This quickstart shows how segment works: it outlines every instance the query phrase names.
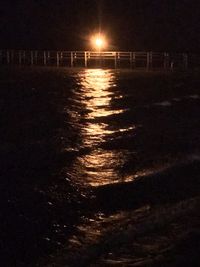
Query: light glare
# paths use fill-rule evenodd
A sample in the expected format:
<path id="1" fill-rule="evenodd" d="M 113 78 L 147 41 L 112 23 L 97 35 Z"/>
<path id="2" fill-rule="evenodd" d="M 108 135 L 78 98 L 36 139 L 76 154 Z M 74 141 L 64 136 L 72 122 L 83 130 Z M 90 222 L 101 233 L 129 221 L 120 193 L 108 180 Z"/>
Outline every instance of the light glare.
<path id="1" fill-rule="evenodd" d="M 106 40 L 104 36 L 100 34 L 96 35 L 94 35 L 91 39 L 91 41 L 93 48 L 100 51 L 106 47 Z"/>
<path id="2" fill-rule="evenodd" d="M 103 40 L 99 38 L 98 37 L 95 41 L 97 47 L 101 47 L 103 44 Z"/>

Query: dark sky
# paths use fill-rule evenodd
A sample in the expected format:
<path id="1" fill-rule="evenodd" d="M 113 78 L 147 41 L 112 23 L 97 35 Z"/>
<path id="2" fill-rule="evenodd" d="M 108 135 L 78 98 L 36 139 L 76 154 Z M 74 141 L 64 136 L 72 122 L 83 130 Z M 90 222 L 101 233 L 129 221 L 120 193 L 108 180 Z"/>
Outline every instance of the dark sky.
<path id="1" fill-rule="evenodd" d="M 88 49 L 88 44 L 87 37 L 101 26 L 103 31 L 110 37 L 110 45 L 109 49 L 126 50 L 191 51 L 200 52 L 200 0 L 64 0 L 0 0 L 0 24 L 1 48 L 38 49 L 58 49 L 73 50 Z"/>

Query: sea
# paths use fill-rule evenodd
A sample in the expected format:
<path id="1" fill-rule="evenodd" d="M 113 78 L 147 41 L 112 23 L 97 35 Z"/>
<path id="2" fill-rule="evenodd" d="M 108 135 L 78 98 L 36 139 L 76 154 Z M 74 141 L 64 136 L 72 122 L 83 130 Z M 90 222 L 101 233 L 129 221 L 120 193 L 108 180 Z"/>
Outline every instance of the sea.
<path id="1" fill-rule="evenodd" d="M 76 255 L 80 248 L 94 242 L 101 234 L 103 225 L 98 222 L 103 220 L 108 228 L 115 222 L 108 216 L 123 216 L 112 209 L 114 204 L 108 202 L 109 210 L 105 211 L 98 199 L 95 192 L 101 188 L 111 187 L 116 184 L 133 183 L 139 178 L 160 172 L 179 162 L 199 153 L 199 103 L 200 99 L 198 78 L 191 79 L 187 74 L 182 73 L 139 70 L 140 71 L 104 69 L 78 69 L 43 67 L 13 67 L 1 69 L 0 74 L 1 134 L 1 150 L 0 155 L 2 167 L 1 188 L 1 219 L 2 235 L 1 244 L 3 257 L 7 266 L 43 266 L 35 264 L 41 259 L 47 259 L 53 261 L 59 251 Z M 128 195 L 127 199 L 135 197 Z"/>

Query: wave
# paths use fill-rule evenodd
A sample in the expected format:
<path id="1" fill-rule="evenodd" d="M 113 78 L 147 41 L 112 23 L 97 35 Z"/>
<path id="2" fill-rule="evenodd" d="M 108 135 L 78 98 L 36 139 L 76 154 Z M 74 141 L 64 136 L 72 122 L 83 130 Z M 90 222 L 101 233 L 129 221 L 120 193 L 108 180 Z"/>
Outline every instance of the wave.
<path id="1" fill-rule="evenodd" d="M 93 190 L 96 197 L 95 208 L 110 212 L 114 210 L 135 208 L 147 204 L 157 204 L 174 202 L 183 199 L 199 194 L 200 190 L 200 155 L 191 154 L 188 158 L 181 162 L 173 165 L 161 171 L 153 173 L 149 175 L 138 177 L 133 181 L 124 183 L 111 184 L 97 187 Z"/>

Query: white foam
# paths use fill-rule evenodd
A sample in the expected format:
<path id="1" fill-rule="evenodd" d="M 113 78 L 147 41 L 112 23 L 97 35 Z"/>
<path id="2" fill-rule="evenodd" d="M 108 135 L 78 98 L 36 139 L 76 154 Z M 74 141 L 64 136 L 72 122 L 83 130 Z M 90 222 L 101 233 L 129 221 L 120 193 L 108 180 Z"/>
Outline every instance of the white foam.
<path id="1" fill-rule="evenodd" d="M 191 154 L 187 156 L 187 160 L 190 161 L 200 161 L 200 154 Z"/>
<path id="2" fill-rule="evenodd" d="M 174 101 L 178 102 L 182 100 L 179 98 L 173 98 L 173 102 Z"/>
<path id="3" fill-rule="evenodd" d="M 167 107 L 172 105 L 172 103 L 168 101 L 162 101 L 164 102 L 159 102 L 154 104 L 154 105 Z"/>
<path id="4" fill-rule="evenodd" d="M 190 95 L 189 98 L 194 99 L 200 99 L 200 96 L 198 95 Z"/>

